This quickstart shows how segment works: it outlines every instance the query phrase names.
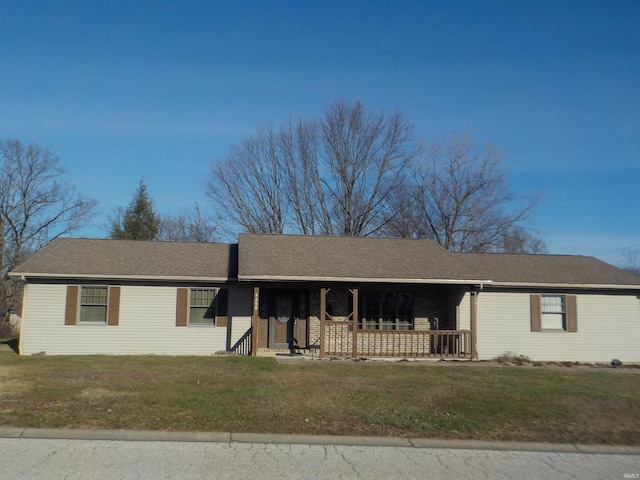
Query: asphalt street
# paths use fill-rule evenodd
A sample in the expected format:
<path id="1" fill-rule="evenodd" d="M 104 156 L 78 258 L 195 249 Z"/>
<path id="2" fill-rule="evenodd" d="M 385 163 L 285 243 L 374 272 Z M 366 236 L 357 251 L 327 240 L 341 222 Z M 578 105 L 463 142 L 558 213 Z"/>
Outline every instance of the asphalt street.
<path id="1" fill-rule="evenodd" d="M 275 436 L 268 442 L 269 436 L 231 435 L 229 441 L 202 441 L 199 437 L 186 436 L 187 441 L 174 441 L 170 435 L 163 439 L 161 433 L 149 432 L 147 441 L 142 439 L 145 435 L 120 435 L 123 439 L 104 439 L 118 437 L 118 432 L 95 433 L 84 438 L 54 438 L 83 436 L 63 431 L 43 431 L 31 436 L 47 438 L 27 438 L 17 435 L 5 435 L 0 441 L 3 461 L 0 465 L 0 479 L 24 480 L 45 479 L 137 479 L 143 480 L 174 479 L 453 479 L 640 479 L 640 456 L 638 449 L 621 447 L 594 453 L 581 452 L 573 446 L 549 446 L 533 444 L 499 445 L 469 443 L 466 449 L 462 443 L 455 444 L 456 448 L 429 447 L 430 441 L 406 443 L 406 439 L 333 438 L 315 437 Z"/>

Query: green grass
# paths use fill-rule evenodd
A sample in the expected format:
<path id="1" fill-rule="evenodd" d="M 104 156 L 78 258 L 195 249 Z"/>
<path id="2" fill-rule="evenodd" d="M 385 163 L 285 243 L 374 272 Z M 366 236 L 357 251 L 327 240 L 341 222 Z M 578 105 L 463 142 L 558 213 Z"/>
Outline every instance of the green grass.
<path id="1" fill-rule="evenodd" d="M 425 437 L 639 445 L 640 441 L 640 370 L 584 369 L 415 363 L 311 362 L 299 365 L 280 365 L 273 358 L 128 356 L 21 357 L 0 351 L 0 421 L 4 426 L 28 427 L 88 428 L 217 431 Z"/>

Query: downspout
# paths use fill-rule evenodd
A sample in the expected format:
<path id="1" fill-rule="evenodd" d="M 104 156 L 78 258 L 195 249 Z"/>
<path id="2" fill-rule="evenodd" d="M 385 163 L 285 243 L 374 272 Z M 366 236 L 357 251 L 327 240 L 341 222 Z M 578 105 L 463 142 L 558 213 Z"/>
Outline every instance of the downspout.
<path id="1" fill-rule="evenodd" d="M 319 357 L 322 358 L 324 357 L 325 341 L 325 332 L 326 310 L 326 298 L 327 288 L 321 288 L 320 291 L 320 346 Z"/>
<path id="2" fill-rule="evenodd" d="M 251 348 L 251 356 L 257 356 L 258 346 L 259 344 L 258 339 L 260 330 L 259 319 L 259 307 L 260 287 L 256 286 L 254 288 L 253 302 L 252 325 Z"/>
<path id="3" fill-rule="evenodd" d="M 22 302 L 20 316 L 20 324 L 18 344 L 18 354 L 21 355 L 22 350 L 23 330 L 25 322 L 25 316 L 27 297 L 28 283 L 26 278 L 23 274 L 20 279 L 23 284 L 22 297 Z"/>
<path id="4" fill-rule="evenodd" d="M 357 340 L 358 330 L 358 326 L 359 310 L 358 312 L 359 301 L 358 297 L 359 293 L 358 288 L 354 288 L 351 292 L 353 296 L 352 325 L 353 334 L 352 343 L 352 357 L 357 359 L 358 355 Z"/>
<path id="5" fill-rule="evenodd" d="M 478 290 L 475 289 L 471 291 L 472 298 L 471 296 L 471 347 L 472 359 L 476 360 L 478 359 L 477 344 L 477 302 Z M 480 290 L 484 289 L 482 282 L 480 285 Z"/>

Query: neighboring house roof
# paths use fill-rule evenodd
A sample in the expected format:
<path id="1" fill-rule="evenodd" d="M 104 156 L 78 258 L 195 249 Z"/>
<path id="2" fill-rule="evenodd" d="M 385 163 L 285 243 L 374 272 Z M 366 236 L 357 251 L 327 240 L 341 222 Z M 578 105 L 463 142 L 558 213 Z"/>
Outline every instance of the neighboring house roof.
<path id="1" fill-rule="evenodd" d="M 429 239 L 366 238 L 358 237 L 240 234 L 238 244 L 162 242 L 86 239 L 57 239 L 11 272 L 12 276 L 52 278 L 202 281 L 225 281 L 230 278 L 245 281 L 340 281 L 394 283 L 416 283 L 511 286 L 602 288 L 640 290 L 640 276 L 625 271 L 591 257 L 562 255 L 496 254 L 451 253 Z"/>
<path id="2" fill-rule="evenodd" d="M 230 265 L 236 264 L 234 245 L 214 243 L 167 242 L 61 238 L 55 240 L 32 256 L 11 272 L 11 276 L 61 278 L 134 279 L 205 281 L 225 281 L 230 275 L 235 277 L 235 272 L 229 272 Z"/>

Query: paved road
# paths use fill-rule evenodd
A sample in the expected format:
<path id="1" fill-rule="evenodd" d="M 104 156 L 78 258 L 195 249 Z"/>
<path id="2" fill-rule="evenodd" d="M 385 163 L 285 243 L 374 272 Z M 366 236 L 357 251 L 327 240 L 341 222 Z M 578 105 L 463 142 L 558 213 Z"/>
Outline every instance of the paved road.
<path id="1" fill-rule="evenodd" d="M 44 479 L 92 479 L 151 479 L 344 479 L 613 479 L 640 478 L 640 455 L 591 453 L 429 448 L 406 446 L 319 445 L 295 443 L 186 442 L 168 441 L 96 440 L 27 438 L 0 438 L 1 461 L 0 466 L 0 479 L 25 480 Z"/>

